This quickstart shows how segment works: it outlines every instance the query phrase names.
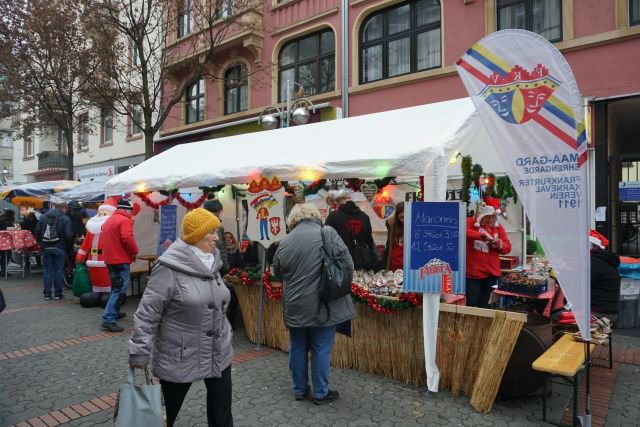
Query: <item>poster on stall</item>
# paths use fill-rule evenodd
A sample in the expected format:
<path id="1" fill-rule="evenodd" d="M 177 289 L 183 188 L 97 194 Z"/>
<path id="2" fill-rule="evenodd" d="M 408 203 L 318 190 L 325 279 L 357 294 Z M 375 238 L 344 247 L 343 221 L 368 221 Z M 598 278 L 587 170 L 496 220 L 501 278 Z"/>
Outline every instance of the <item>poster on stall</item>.
<path id="1" fill-rule="evenodd" d="M 247 190 L 246 197 L 248 205 L 248 215 L 247 234 L 250 240 L 257 241 L 267 249 L 274 242 L 281 240 L 286 233 L 284 213 L 284 208 L 285 190 L 278 178 L 261 177 L 259 180 L 253 180 L 250 184 Z"/>
<path id="2" fill-rule="evenodd" d="M 550 263 L 553 267 L 566 299 L 570 302 L 582 336 L 589 341 L 590 331 L 590 287 L 584 285 L 590 282 L 589 229 L 589 186 L 587 168 L 588 151 L 584 115 L 584 104 L 571 69 L 564 57 L 552 44 L 538 34 L 522 30 L 503 30 L 488 35 L 472 46 L 456 63 L 458 72 L 494 145 L 496 155 L 502 162 Z"/>
<path id="3" fill-rule="evenodd" d="M 465 292 L 466 254 L 466 208 L 464 204 L 459 202 L 405 202 L 405 215 L 403 267 L 403 292 L 461 294 Z"/>
<path id="4" fill-rule="evenodd" d="M 159 228 L 157 248 L 157 256 L 162 255 L 167 249 L 177 238 L 177 205 L 161 205 L 159 208 L 160 213 L 159 220 Z"/>

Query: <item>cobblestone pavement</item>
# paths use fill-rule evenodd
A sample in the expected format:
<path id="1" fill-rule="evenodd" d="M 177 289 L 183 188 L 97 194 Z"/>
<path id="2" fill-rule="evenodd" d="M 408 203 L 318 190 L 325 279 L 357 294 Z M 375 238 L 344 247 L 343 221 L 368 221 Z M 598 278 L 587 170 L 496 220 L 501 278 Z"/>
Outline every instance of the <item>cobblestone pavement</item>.
<path id="1" fill-rule="evenodd" d="M 112 425 L 113 405 L 108 405 L 121 383 L 126 382 L 127 364 L 126 345 L 128 334 L 103 334 L 100 328 L 102 310 L 81 308 L 69 290 L 62 301 L 43 301 L 39 274 L 30 278 L 2 280 L 0 284 L 8 303 L 7 310 L 0 315 L 0 426 L 19 425 L 51 425 L 64 424 L 78 426 Z M 473 426 L 541 426 L 541 399 L 537 397 L 513 400 L 498 400 L 490 414 L 480 414 L 474 411 L 466 397 L 457 397 L 442 391 L 433 397 L 427 397 L 419 389 L 391 380 L 351 370 L 332 369 L 331 388 L 340 391 L 341 399 L 329 405 L 317 406 L 308 401 L 297 402 L 292 397 L 286 354 L 278 351 L 257 353 L 240 329 L 234 338 L 236 360 L 232 370 L 234 423 L 238 426 L 376 426 L 452 425 Z M 606 426 L 631 426 L 640 424 L 640 365 L 621 363 L 606 422 Z M 178 419 L 177 426 L 206 425 L 205 391 L 203 382 L 192 385 Z M 569 388 L 553 386 L 549 420 L 560 421 L 570 396 Z M 121 324 L 131 328 L 131 318 L 139 299 L 130 297 L 123 308 L 127 315 Z M 625 335 L 614 335 L 614 342 L 625 346 Z M 637 348 L 638 338 L 628 346 Z M 31 424 L 19 424 L 28 420 Z"/>

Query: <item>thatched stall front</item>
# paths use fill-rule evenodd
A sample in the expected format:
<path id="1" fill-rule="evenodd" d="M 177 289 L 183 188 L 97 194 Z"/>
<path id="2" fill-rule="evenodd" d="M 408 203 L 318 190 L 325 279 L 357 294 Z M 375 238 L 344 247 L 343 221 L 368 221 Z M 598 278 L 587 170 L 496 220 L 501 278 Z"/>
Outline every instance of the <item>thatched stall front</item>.
<path id="1" fill-rule="evenodd" d="M 471 405 L 479 412 L 487 412 L 491 410 L 505 369 L 526 318 L 523 314 L 480 309 L 441 303 L 440 310 L 437 351 L 437 364 L 440 370 L 440 390 L 451 390 L 454 394 L 469 396 Z M 422 308 L 416 307 L 384 313 L 376 312 L 365 304 L 356 304 L 357 317 L 352 321 L 352 338 L 338 334 L 332 357 L 332 365 L 342 368 L 353 369 L 394 379 L 422 387 L 426 382 L 422 325 Z M 283 322 L 281 301 L 269 299 L 264 295 L 262 344 L 285 351 L 289 349 L 289 337 Z M 255 343 L 257 331 L 259 285 L 236 285 L 236 292 L 245 322 L 245 330 L 249 339 Z"/>

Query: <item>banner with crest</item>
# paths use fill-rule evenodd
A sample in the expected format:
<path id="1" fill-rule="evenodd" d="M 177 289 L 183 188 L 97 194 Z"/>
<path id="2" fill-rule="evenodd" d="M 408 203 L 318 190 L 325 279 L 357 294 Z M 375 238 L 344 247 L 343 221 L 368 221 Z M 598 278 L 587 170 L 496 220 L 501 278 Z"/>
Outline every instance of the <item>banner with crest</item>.
<path id="1" fill-rule="evenodd" d="M 489 35 L 472 46 L 456 63 L 458 72 L 491 138 L 497 155 L 503 163 L 542 245 L 546 255 L 558 276 L 558 282 L 571 305 L 583 337 L 590 338 L 590 273 L 588 207 L 587 145 L 581 97 L 573 73 L 561 53 L 544 38 L 534 33 L 522 30 L 504 30 Z"/>
<path id="2" fill-rule="evenodd" d="M 285 219 L 284 214 L 285 191 L 283 186 L 277 177 L 270 179 L 267 177 L 262 177 L 258 180 L 253 180 L 247 189 L 246 198 L 249 206 L 247 234 L 250 239 L 258 242 L 267 248 L 274 242 L 282 239 L 286 233 Z"/>

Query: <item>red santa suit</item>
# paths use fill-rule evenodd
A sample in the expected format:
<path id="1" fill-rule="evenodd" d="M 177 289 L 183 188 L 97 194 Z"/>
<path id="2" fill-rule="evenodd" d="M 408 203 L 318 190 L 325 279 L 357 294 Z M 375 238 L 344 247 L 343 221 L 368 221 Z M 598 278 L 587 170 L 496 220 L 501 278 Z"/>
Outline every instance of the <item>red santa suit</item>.
<path id="1" fill-rule="evenodd" d="M 94 292 L 111 292 L 111 287 L 108 270 L 104 261 L 103 248 L 101 236 L 102 226 L 110 216 L 116 209 L 116 206 L 110 200 L 99 207 L 97 215 L 93 217 L 87 222 L 86 227 L 87 232 L 82 245 L 76 256 L 76 263 L 86 262 L 92 286 Z"/>

